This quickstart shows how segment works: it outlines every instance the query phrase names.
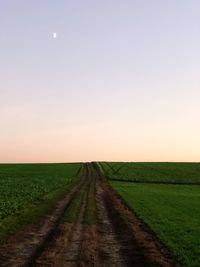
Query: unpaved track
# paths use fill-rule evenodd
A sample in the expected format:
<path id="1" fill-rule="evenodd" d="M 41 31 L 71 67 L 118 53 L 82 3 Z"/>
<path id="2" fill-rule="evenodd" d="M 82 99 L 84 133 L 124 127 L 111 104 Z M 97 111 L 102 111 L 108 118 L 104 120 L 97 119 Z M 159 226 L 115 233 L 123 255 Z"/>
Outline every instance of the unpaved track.
<path id="1" fill-rule="evenodd" d="M 99 240 L 99 255 L 101 259 L 101 266 L 105 266 L 116 267 L 125 266 L 125 262 L 123 258 L 120 254 L 120 250 L 121 248 L 116 236 L 116 234 L 114 231 L 112 223 L 110 219 L 109 218 L 109 212 L 106 208 L 103 197 L 104 192 L 100 184 L 97 185 L 96 198 L 98 216 L 98 220 Z"/>
<path id="2" fill-rule="evenodd" d="M 76 265 L 80 258 L 81 251 L 83 239 L 84 227 L 83 223 L 84 217 L 85 212 L 87 207 L 87 197 L 88 191 L 86 191 L 84 195 L 82 203 L 80 212 L 78 218 L 78 219 L 73 230 L 72 236 L 70 240 L 70 244 L 66 248 L 65 252 L 62 256 L 62 262 L 60 266 L 61 267 L 76 266 Z"/>
<path id="3" fill-rule="evenodd" d="M 91 249 L 90 242 L 90 237 L 92 233 L 89 228 L 93 227 L 86 227 L 87 219 L 89 195 L 90 191 L 94 185 L 93 177 L 91 173 L 91 169 L 88 168 L 88 164 L 84 167 L 87 168 L 87 176 L 84 177 L 85 181 L 79 190 L 74 197 L 74 199 L 78 196 L 76 195 L 83 193 L 83 197 L 81 199 L 81 205 L 77 207 L 74 211 L 77 215 L 74 220 L 73 223 L 63 222 L 59 225 L 55 231 L 54 236 L 49 241 L 43 249 L 38 257 L 33 262 L 32 266 L 42 267 L 47 266 L 72 267 L 81 266 L 94 266 L 94 261 L 92 257 L 88 257 L 88 253 Z M 66 237 L 63 240 L 63 235 Z M 86 244 L 89 246 L 86 248 Z M 68 210 L 66 210 L 67 215 Z M 90 234 L 88 238 L 88 233 Z M 94 242 L 94 235 L 93 240 Z"/>
<path id="4" fill-rule="evenodd" d="M 68 196 L 68 204 L 65 203 L 65 214 L 69 214 L 71 202 L 76 200 L 78 204 L 74 208 L 74 215 L 72 223 L 64 220 L 64 207 L 57 221 L 58 223 L 53 224 L 49 235 L 40 242 L 39 246 L 31 252 L 30 245 L 28 252 L 24 248 L 19 246 L 18 251 L 20 254 L 1 259 L 0 266 L 11 267 L 20 266 L 51 267 L 93 267 L 91 266 L 100 267 L 127 267 L 131 266 L 142 267 L 171 267 L 178 266 L 173 259 L 168 251 L 155 237 L 151 232 L 126 205 L 107 183 L 94 162 L 90 164 L 85 164 L 81 183 L 77 187 L 72 190 L 70 197 Z M 38 240 L 37 236 L 34 237 Z"/>

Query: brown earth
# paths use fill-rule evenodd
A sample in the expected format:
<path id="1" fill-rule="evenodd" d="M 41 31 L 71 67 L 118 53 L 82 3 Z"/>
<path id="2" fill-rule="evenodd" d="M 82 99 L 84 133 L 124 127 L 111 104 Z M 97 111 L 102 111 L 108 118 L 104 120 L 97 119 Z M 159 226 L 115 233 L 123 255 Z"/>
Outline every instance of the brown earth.
<path id="1" fill-rule="evenodd" d="M 28 226 L 24 228 L 8 240 L 8 242 L 0 247 L 0 266 L 5 267 L 27 266 L 44 267 L 50 266 L 61 267 L 93 267 L 121 267 L 125 266 L 148 267 L 173 267 L 178 266 L 172 256 L 164 245 L 157 239 L 153 233 L 137 216 L 133 211 L 129 209 L 124 201 L 114 192 L 98 169 L 98 166 L 94 163 L 85 164 L 81 180 L 62 201 L 59 202 L 56 209 L 52 214 L 47 216 L 40 227 Z M 70 209 L 70 205 L 74 208 L 73 213 Z M 73 200 L 78 204 L 72 206 Z M 90 205 L 92 200 L 94 207 Z M 66 216 L 70 214 L 71 218 Z M 94 191 L 94 194 L 90 193 Z"/>

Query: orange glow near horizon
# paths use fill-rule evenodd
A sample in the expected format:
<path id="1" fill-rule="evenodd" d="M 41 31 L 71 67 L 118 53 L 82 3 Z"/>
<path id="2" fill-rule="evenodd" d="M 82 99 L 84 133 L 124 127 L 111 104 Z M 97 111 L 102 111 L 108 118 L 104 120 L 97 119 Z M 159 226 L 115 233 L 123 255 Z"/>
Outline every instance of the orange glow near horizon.
<path id="1" fill-rule="evenodd" d="M 76 162 L 99 161 L 185 161 L 198 161 L 200 157 L 200 144 L 198 147 L 198 137 L 190 134 L 179 137 L 178 133 L 169 133 L 157 132 L 156 136 L 154 131 L 149 129 L 143 129 L 140 135 L 140 130 L 136 131 L 127 130 L 124 124 L 119 130 L 118 125 L 100 124 L 92 127 L 86 126 L 68 129 L 51 130 L 40 132 L 36 134 L 26 133 L 20 135 L 15 139 L 9 140 L 9 147 L 6 141 L 1 148 L 0 157 L 0 162 Z M 146 133 L 148 130 L 148 136 Z"/>

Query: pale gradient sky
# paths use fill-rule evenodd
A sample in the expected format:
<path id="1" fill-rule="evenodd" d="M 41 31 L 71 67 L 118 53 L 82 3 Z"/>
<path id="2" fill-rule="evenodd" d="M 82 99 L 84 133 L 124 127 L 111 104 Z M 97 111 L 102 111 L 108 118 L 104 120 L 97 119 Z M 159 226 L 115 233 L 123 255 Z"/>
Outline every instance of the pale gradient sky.
<path id="1" fill-rule="evenodd" d="M 0 162 L 49 162 L 105 160 L 134 161 L 200 161 L 200 0 L 169 0 L 165 1 L 155 0 L 69 0 L 0 0 Z M 57 39 L 53 39 L 53 33 L 57 33 Z"/>

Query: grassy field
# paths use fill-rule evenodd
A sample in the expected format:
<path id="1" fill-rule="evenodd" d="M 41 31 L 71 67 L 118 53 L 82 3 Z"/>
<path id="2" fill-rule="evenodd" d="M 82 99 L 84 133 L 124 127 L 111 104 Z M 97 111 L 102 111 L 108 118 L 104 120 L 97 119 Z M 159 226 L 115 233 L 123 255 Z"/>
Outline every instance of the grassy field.
<path id="1" fill-rule="evenodd" d="M 111 183 L 114 188 L 125 200 L 128 204 L 150 227 L 163 242 L 167 245 L 177 258 L 184 266 L 193 267 L 199 267 L 200 239 L 199 241 L 200 231 L 200 186 L 196 185 L 177 185 L 155 184 L 145 184 L 122 182 L 112 181 Z"/>
<path id="2" fill-rule="evenodd" d="M 76 182 L 78 178 L 77 174 L 82 164 L 71 164 L 0 164 L 0 240 L 3 240 L 8 233 L 12 233 L 19 226 L 26 223 L 35 222 L 55 204 L 55 201 L 62 197 L 65 192 L 70 189 L 72 185 Z"/>
<path id="3" fill-rule="evenodd" d="M 100 167 L 116 191 L 124 198 L 127 203 L 142 219 L 170 249 L 175 256 L 184 266 L 191 267 L 195 267 L 199 266 L 200 241 L 199 242 L 200 230 L 200 163 L 137 163 L 105 162 L 100 164 Z"/>
<path id="4" fill-rule="evenodd" d="M 103 169 L 106 176 L 111 180 L 131 181 L 136 182 L 140 182 L 171 183 L 196 184 L 200 184 L 200 163 L 119 163 L 113 162 L 115 163 L 107 163 L 105 162 L 100 164 Z"/>

